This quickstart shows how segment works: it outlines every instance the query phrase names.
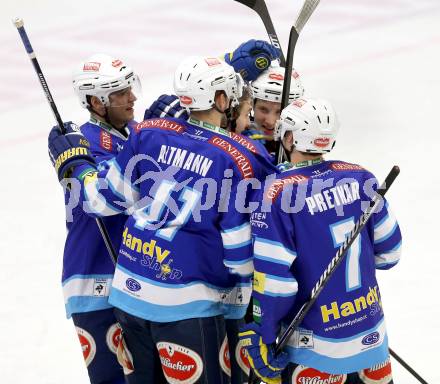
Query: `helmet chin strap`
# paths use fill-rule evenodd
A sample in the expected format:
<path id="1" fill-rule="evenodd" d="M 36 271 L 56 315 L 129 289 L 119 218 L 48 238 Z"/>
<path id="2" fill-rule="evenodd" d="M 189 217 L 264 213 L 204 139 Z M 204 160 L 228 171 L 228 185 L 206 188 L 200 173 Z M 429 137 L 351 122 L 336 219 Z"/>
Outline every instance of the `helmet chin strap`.
<path id="1" fill-rule="evenodd" d="M 226 125 L 228 128 L 231 124 L 232 127 L 232 107 L 231 109 L 232 100 L 230 100 L 229 103 L 228 107 L 224 110 L 223 111 L 218 107 L 216 102 L 214 103 L 213 108 L 218 112 L 226 117 Z M 235 131 L 235 127 L 234 125 L 234 129 Z"/>

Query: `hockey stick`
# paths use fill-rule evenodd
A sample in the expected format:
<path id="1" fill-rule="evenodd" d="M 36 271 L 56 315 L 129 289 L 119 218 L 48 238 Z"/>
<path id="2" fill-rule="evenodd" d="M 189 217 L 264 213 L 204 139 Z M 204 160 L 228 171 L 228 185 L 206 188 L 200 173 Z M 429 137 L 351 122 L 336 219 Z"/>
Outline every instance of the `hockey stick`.
<path id="1" fill-rule="evenodd" d="M 292 72 L 293 56 L 300 33 L 321 0 L 306 0 L 303 5 L 299 13 L 296 21 L 290 31 L 286 65 L 285 66 L 284 80 L 283 87 L 281 105 L 281 111 L 288 105 Z M 276 140 L 278 139 L 276 155 L 277 161 L 278 164 L 282 162 L 285 152 L 282 142 L 282 137 L 274 138 Z"/>
<path id="2" fill-rule="evenodd" d="M 32 63 L 52 112 L 54 114 L 55 120 L 62 134 L 66 131 L 61 118 L 46 81 L 27 34 L 24 28 L 24 21 L 20 18 L 16 18 L 12 21 L 18 31 L 26 51 Z M 98 227 L 105 245 L 114 265 L 117 263 L 117 256 L 107 230 L 103 222 L 100 218 L 95 218 Z"/>
<path id="3" fill-rule="evenodd" d="M 390 355 L 395 359 L 422 384 L 429 384 L 411 367 L 399 356 L 390 348 L 389 349 Z"/>
<path id="4" fill-rule="evenodd" d="M 280 64 L 284 67 L 286 62 L 285 57 L 283 52 L 276 32 L 271 18 L 264 0 L 234 0 L 252 9 L 258 14 L 262 21 L 265 27 L 267 33 L 272 45 L 279 49 L 280 53 Z"/>

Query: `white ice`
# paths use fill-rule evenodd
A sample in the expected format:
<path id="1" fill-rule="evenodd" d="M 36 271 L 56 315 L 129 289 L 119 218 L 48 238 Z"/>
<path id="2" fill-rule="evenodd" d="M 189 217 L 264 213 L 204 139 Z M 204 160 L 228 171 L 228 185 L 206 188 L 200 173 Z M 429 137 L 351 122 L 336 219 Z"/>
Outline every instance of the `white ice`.
<path id="1" fill-rule="evenodd" d="M 83 123 L 87 116 L 74 97 L 70 82 L 72 66 L 94 52 L 105 52 L 122 58 L 136 69 L 143 80 L 144 99 L 138 102 L 137 117 L 141 118 L 145 106 L 161 93 L 171 92 L 173 70 L 181 59 L 190 54 L 216 55 L 234 48 L 241 42 L 250 38 L 266 38 L 264 27 L 255 13 L 232 0 L 201 0 L 59 1 L 3 0 L 1 6 L 0 31 L 0 122 L 1 196 L 0 245 L 0 327 L 2 336 L 0 344 L 0 383 L 78 384 L 87 382 L 86 372 L 72 323 L 65 318 L 60 282 L 65 231 L 62 193 L 47 155 L 46 136 L 54 120 L 33 69 L 11 20 L 15 16 L 23 17 L 29 36 L 63 119 Z M 391 347 L 431 384 L 440 383 L 440 371 L 437 366 L 440 345 L 439 266 L 439 168 L 437 151 L 440 145 L 440 0 L 328 0 L 321 3 L 300 36 L 294 62 L 303 79 L 307 94 L 328 98 L 335 104 L 342 124 L 337 146 L 332 157 L 364 165 L 382 180 L 394 164 L 400 165 L 401 174 L 389 192 L 389 200 L 399 218 L 404 238 L 404 253 L 400 264 L 392 270 L 379 273 Z M 283 46 L 287 45 L 288 33 L 300 6 L 300 1 L 266 0 Z M 394 375 L 396 384 L 417 383 L 414 379 L 394 361 Z"/>

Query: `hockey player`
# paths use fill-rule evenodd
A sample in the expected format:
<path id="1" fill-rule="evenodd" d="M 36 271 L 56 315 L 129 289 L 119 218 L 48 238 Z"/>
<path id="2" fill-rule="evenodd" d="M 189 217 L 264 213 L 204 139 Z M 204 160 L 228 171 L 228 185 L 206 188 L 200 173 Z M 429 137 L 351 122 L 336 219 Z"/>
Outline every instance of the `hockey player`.
<path id="1" fill-rule="evenodd" d="M 112 263 L 93 219 L 87 216 L 77 205 L 71 212 L 72 217 L 67 224 L 68 228 L 63 265 L 63 290 L 65 295 L 67 316 L 72 317 L 80 339 L 91 382 L 100 383 L 111 377 L 117 382 L 123 382 L 123 374 L 114 354 L 120 329 L 115 320 L 112 309 L 107 300 L 114 270 Z M 90 111 L 90 120 L 79 128 L 91 145 L 91 151 L 99 167 L 104 167 L 119 151 L 128 137 L 133 118 L 133 106 L 136 99 L 135 89 L 140 89 L 140 81 L 131 69 L 119 60 L 105 55 L 93 55 L 79 66 L 74 74 L 73 81 L 74 88 L 82 106 Z M 265 65 L 257 67 L 257 63 L 268 63 L 277 57 L 277 51 L 267 43 L 255 40 L 251 40 L 242 44 L 234 52 L 224 55 L 243 73 L 247 73 L 250 78 L 254 78 L 265 69 Z M 120 215 L 104 219 L 113 244 L 118 250 L 126 215 Z M 75 200 L 66 190 L 66 202 Z"/>
<path id="2" fill-rule="evenodd" d="M 277 66 L 271 66 L 257 77 L 254 81 L 251 82 L 254 100 L 253 110 L 254 114 L 254 121 L 250 129 L 243 132 L 243 134 L 255 140 L 261 140 L 265 143 L 266 147 L 270 153 L 275 153 L 275 143 L 273 139 L 273 133 L 276 121 L 280 118 L 281 104 L 285 68 Z M 303 96 L 304 90 L 298 74 L 299 73 L 292 69 L 292 76 L 288 102 L 292 102 L 296 99 Z"/>
<path id="3" fill-rule="evenodd" d="M 117 308 L 116 315 L 123 329 L 125 342 L 132 356 L 134 371 L 127 376 L 134 383 L 154 383 L 155 367 L 152 356 L 159 354 L 163 371 L 168 381 L 194 383 L 227 383 L 228 379 L 221 366 L 219 355 L 225 335 L 224 318 L 238 319 L 243 317 L 249 300 L 252 269 L 249 214 L 246 208 L 248 179 L 262 179 L 271 169 L 271 165 L 246 138 L 232 134 L 219 127 L 222 116 L 240 97 L 241 82 L 231 66 L 215 58 L 196 57 L 184 61 L 176 72 L 174 86 L 181 103 L 190 110 L 190 120 L 168 119 L 151 119 L 138 124 L 121 151 L 108 168 L 98 173 L 88 147 L 80 133 L 71 131 L 64 136 L 53 128 L 49 137 L 49 148 L 57 171 L 61 180 L 71 169 L 73 178 L 82 182 L 81 196 L 90 212 L 99 217 L 129 212 L 130 216 L 125 224 L 109 302 Z"/>
<path id="4" fill-rule="evenodd" d="M 125 382 L 123 371 L 116 358 L 116 351 L 120 330 L 108 299 L 114 271 L 114 266 L 93 218 L 84 213 L 81 207 L 75 204 L 75 197 L 66 188 L 67 226 L 67 234 L 64 251 L 62 281 L 67 317 L 72 317 L 81 345 L 91 384 L 121 384 Z M 135 91 L 140 88 L 139 79 L 132 69 L 120 60 L 103 54 L 95 54 L 80 64 L 73 74 L 73 87 L 82 107 L 86 108 L 90 113 L 89 121 L 78 128 L 90 144 L 89 150 L 99 168 L 108 168 L 108 161 L 114 157 L 123 146 L 128 137 L 133 117 L 133 109 L 136 98 Z M 114 246 L 118 249 L 121 241 L 121 235 L 127 216 L 123 214 L 112 217 L 104 218 L 104 222 Z"/>
<path id="5" fill-rule="evenodd" d="M 253 214 L 252 230 L 254 237 L 254 277 L 253 290 L 255 322 L 247 326 L 240 335 L 246 347 L 250 363 L 259 377 L 268 383 L 289 383 L 321 382 L 336 383 L 390 383 L 392 379 L 389 360 L 387 336 L 380 293 L 374 269 L 389 269 L 398 262 L 401 250 L 401 236 L 398 224 L 386 201 L 372 216 L 351 247 L 345 262 L 336 270 L 299 328 L 290 339 L 282 354 L 275 357 L 272 346 L 283 326 L 289 324 L 302 305 L 310 296 L 310 292 L 361 215 L 377 188 L 377 182 L 372 174 L 359 165 L 338 161 L 325 161 L 322 155 L 331 151 L 335 143 L 338 125 L 334 110 L 328 102 L 317 99 L 299 99 L 283 110 L 277 129 L 291 153 L 289 166 L 261 196 L 267 208 Z"/>

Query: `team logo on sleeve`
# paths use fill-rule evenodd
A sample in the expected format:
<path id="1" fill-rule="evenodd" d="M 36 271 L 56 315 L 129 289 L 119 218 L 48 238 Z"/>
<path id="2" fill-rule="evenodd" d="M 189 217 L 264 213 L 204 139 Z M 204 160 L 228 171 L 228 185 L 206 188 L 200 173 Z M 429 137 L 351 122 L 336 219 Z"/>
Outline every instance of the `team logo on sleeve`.
<path id="1" fill-rule="evenodd" d="M 95 356 L 96 352 L 96 344 L 94 339 L 91 334 L 82 328 L 75 326 L 81 346 L 83 354 L 83 355 L 87 368 L 89 365 L 93 360 Z"/>
<path id="2" fill-rule="evenodd" d="M 390 358 L 386 360 L 386 361 L 373 367 L 369 369 L 365 369 L 359 372 L 359 376 L 364 384 L 388 384 L 392 379 L 392 374 Z"/>
<path id="3" fill-rule="evenodd" d="M 241 340 L 240 339 L 236 346 L 235 351 L 235 358 L 238 364 L 243 371 L 246 375 L 249 375 L 250 371 L 250 365 L 247 357 L 246 350 L 243 344 L 243 341 Z"/>
<path id="4" fill-rule="evenodd" d="M 229 348 L 227 336 L 225 336 L 224 340 L 221 346 L 219 354 L 219 359 L 220 365 L 223 371 L 230 377 L 231 377 L 231 365 Z"/>
<path id="5" fill-rule="evenodd" d="M 292 377 L 292 384 L 344 384 L 346 380 L 347 376 L 344 374 L 330 374 L 321 372 L 315 369 L 300 365 L 295 368 Z"/>
<path id="6" fill-rule="evenodd" d="M 106 342 L 110 350 L 115 354 L 117 353 L 117 349 L 120 342 L 122 331 L 120 326 L 118 323 L 114 323 L 116 324 L 111 325 L 108 330 L 106 334 Z"/>
<path id="7" fill-rule="evenodd" d="M 200 377 L 204 368 L 202 360 L 198 353 L 188 348 L 177 344 L 166 342 L 160 342 L 156 344 L 157 350 L 158 350 L 163 372 L 169 384 L 194 384 Z"/>

